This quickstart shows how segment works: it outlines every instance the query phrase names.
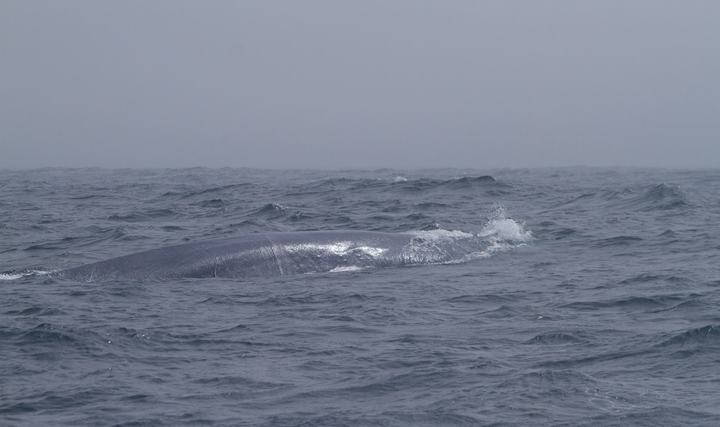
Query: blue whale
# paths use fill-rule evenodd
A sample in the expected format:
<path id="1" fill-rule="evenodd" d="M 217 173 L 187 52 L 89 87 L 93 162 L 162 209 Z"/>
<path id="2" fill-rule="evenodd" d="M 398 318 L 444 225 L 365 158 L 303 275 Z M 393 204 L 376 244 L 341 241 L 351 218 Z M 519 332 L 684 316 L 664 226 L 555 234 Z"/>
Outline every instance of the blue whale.
<path id="1" fill-rule="evenodd" d="M 473 235 L 465 233 L 436 230 L 406 234 L 356 231 L 319 231 L 257 234 L 208 240 L 150 250 L 51 273 L 51 277 L 87 282 L 121 280 L 140 280 L 217 277 L 228 278 L 263 277 L 298 274 L 343 271 L 370 268 L 394 267 L 458 261 L 474 251 L 472 243 Z"/>

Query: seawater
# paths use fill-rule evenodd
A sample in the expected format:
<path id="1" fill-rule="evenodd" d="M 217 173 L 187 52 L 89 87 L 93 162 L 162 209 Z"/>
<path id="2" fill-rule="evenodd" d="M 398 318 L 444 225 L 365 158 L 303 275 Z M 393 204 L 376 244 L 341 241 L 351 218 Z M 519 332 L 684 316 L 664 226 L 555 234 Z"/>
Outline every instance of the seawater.
<path id="1" fill-rule="evenodd" d="M 580 168 L 482 171 L 468 170 L 283 171 L 196 168 L 159 170 L 50 169 L 0 172 L 0 425 L 7 426 L 298 426 L 302 425 L 355 426 L 535 425 L 542 426 L 720 426 L 720 171 Z M 252 279 L 195 279 L 94 283 L 80 283 L 47 277 L 47 272 L 149 249 L 198 240 L 263 232 L 305 230 L 360 230 L 437 235 L 467 232 L 487 242 L 483 252 L 454 263 Z"/>

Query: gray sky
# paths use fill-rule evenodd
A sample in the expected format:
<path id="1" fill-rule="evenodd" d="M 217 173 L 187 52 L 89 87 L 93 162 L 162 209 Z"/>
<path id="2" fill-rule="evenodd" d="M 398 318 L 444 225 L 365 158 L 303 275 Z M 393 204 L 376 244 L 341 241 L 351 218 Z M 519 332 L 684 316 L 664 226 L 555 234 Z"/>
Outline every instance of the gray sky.
<path id="1" fill-rule="evenodd" d="M 364 168 L 605 166 L 720 167 L 720 1 L 704 1 L 378 1 L 20 1 L 0 0 L 0 168 L 69 167 L 153 167 Z"/>

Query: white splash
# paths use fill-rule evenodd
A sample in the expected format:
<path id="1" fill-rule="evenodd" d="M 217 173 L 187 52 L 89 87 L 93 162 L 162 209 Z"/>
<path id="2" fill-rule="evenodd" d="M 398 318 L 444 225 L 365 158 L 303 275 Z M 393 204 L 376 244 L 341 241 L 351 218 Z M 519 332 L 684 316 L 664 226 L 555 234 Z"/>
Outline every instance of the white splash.
<path id="1" fill-rule="evenodd" d="M 283 246 L 282 249 L 291 253 L 309 251 L 322 252 L 340 256 L 344 256 L 353 253 L 361 252 L 371 257 L 376 258 L 382 255 L 388 249 L 384 248 L 365 246 L 353 246 L 352 242 L 335 242 L 337 243 L 325 244 L 300 244 Z"/>
<path id="2" fill-rule="evenodd" d="M 329 271 L 332 273 L 343 272 L 350 272 L 355 271 L 362 270 L 362 268 L 357 266 L 347 266 L 345 267 L 337 267 Z"/>
<path id="3" fill-rule="evenodd" d="M 532 232 L 524 230 L 524 223 L 520 223 L 507 217 L 505 208 L 501 205 L 495 204 L 488 223 L 484 227 L 477 237 L 481 238 L 489 243 L 489 247 L 479 254 L 480 257 L 488 257 L 498 252 L 502 252 L 526 244 L 534 239 Z"/>
<path id="4" fill-rule="evenodd" d="M 14 272 L 0 273 L 0 280 L 15 280 L 19 279 L 23 277 L 34 275 L 46 275 L 50 273 L 49 271 L 41 270 L 26 270 L 22 272 Z"/>

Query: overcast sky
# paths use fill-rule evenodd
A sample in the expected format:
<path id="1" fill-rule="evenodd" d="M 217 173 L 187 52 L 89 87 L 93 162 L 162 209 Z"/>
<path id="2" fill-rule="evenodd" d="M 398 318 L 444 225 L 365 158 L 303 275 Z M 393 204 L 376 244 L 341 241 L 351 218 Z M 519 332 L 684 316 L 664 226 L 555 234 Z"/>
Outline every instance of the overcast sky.
<path id="1" fill-rule="evenodd" d="M 480 168 L 570 166 L 637 166 L 687 168 L 720 168 L 720 1 L 388 1 L 146 1 L 0 1 L 0 168 L 71 167 L 144 167 L 377 168 L 475 167 Z"/>

